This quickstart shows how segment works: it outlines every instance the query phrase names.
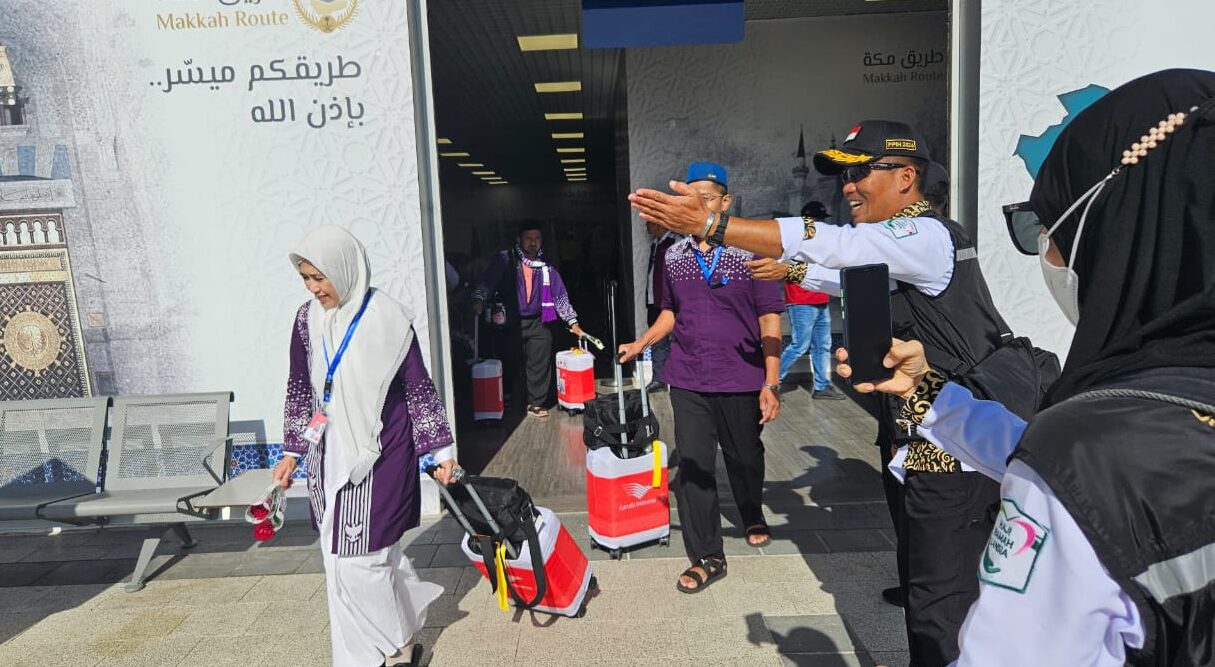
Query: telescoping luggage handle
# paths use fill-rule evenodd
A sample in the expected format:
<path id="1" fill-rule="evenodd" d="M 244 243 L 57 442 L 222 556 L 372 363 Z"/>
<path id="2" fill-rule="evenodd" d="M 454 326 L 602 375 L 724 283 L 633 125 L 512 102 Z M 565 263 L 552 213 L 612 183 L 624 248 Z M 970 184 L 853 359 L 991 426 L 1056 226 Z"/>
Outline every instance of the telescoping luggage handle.
<path id="1" fill-rule="evenodd" d="M 660 448 L 651 436 L 647 422 L 650 415 L 650 409 L 648 395 L 648 384 L 643 372 L 637 372 L 642 408 L 642 422 L 638 428 L 646 431 L 644 435 L 638 434 L 639 438 L 652 448 L 653 462 L 653 470 L 651 484 L 653 488 L 661 488 L 662 457 Z M 617 454 L 623 459 L 630 445 L 627 434 L 627 415 L 621 363 L 617 349 L 613 359 L 613 367 L 618 403 L 618 417 L 621 430 L 620 436 L 621 446 Z M 608 296 L 609 321 L 614 336 L 616 330 L 615 325 L 615 309 L 616 281 L 609 281 L 607 286 Z"/>
<path id="2" fill-rule="evenodd" d="M 479 356 L 479 324 L 481 317 L 479 316 L 474 317 L 474 334 L 473 363 L 474 365 L 480 362 L 481 360 Z"/>
<path id="3" fill-rule="evenodd" d="M 530 520 L 522 522 L 528 545 L 536 584 L 536 593 L 531 601 L 524 600 L 518 593 L 507 575 L 503 556 L 508 556 L 512 560 L 518 559 L 518 554 L 472 484 L 467 482 L 464 469 L 456 468 L 452 470 L 451 484 L 462 484 L 494 534 L 490 536 L 479 535 L 473 528 L 446 486 L 440 482 L 436 485 L 454 516 L 468 534 L 479 542 L 483 561 L 493 590 L 500 595 L 500 605 L 506 610 L 505 600 L 500 591 L 505 590 L 520 608 L 529 609 L 538 605 L 547 593 L 547 574 L 544 568 L 543 555 L 534 521 Z M 431 460 L 425 462 L 425 472 L 432 476 L 439 466 Z M 495 549 L 494 540 L 502 544 Z"/>

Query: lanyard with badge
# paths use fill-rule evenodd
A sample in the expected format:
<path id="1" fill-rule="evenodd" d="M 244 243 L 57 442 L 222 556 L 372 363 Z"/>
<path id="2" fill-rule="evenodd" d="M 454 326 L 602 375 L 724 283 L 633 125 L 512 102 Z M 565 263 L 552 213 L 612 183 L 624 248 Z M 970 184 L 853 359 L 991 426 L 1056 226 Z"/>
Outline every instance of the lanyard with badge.
<path id="1" fill-rule="evenodd" d="M 332 390 L 335 373 L 346 351 L 353 334 L 361 320 L 368 305 L 372 292 L 368 290 L 358 311 L 348 327 L 344 337 L 336 351 L 332 359 L 330 359 L 327 347 L 322 336 L 322 346 L 327 366 L 327 370 L 323 390 L 322 406 L 313 415 L 302 437 L 311 444 L 319 444 L 327 426 L 328 419 L 326 411 L 332 397 Z"/>
<path id="2" fill-rule="evenodd" d="M 711 264 L 707 264 L 698 249 L 694 248 L 693 253 L 706 282 L 710 288 L 715 288 L 725 286 L 728 282 L 728 276 L 723 276 L 715 282 L 712 277 L 716 272 L 724 248 L 718 245 L 714 250 Z"/>

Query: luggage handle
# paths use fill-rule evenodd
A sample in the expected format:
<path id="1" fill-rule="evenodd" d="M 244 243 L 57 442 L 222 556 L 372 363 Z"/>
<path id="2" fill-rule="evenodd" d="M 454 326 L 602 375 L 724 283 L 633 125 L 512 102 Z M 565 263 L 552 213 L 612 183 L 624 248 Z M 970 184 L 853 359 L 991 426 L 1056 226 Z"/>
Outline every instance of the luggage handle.
<path id="1" fill-rule="evenodd" d="M 479 325 L 481 317 L 477 315 L 474 319 L 474 336 L 473 363 L 474 365 L 480 362 L 481 360 L 479 356 Z"/>
<path id="2" fill-rule="evenodd" d="M 477 533 L 473 528 L 446 486 L 438 482 L 439 491 L 446 501 L 453 514 L 465 530 L 468 535 L 476 537 Z M 502 529 L 491 514 L 473 485 L 465 483 L 465 487 L 473 501 L 495 535 L 502 536 Z M 464 483 L 465 473 L 464 468 L 455 468 L 452 472 L 452 483 Z M 508 553 L 513 560 L 519 555 L 509 540 L 505 540 Z M 438 469 L 438 465 L 431 465 L 426 468 L 425 472 L 433 477 L 434 471 Z"/>

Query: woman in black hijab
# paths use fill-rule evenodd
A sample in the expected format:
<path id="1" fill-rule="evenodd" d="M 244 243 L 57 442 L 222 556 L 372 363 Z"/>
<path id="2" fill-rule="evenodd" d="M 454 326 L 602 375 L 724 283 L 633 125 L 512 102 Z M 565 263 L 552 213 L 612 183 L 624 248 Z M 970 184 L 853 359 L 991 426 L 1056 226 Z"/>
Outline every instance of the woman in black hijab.
<path id="1" fill-rule="evenodd" d="M 886 360 L 896 377 L 884 383 L 856 387 L 907 396 L 906 417 L 920 424 L 919 434 L 1002 483 L 999 515 L 978 571 L 982 590 L 961 631 L 959 665 L 991 666 L 1032 663 L 1036 666 L 1215 665 L 1215 72 L 1168 69 L 1127 83 L 1093 104 L 1063 130 L 1037 177 L 1029 203 L 1007 208 L 1013 240 L 1025 254 L 1040 253 L 1043 273 L 1052 297 L 1077 328 L 1061 378 L 1050 388 L 1041 411 L 1027 424 L 997 403 L 975 400 L 966 389 L 929 369 L 917 342 L 897 343 Z"/>

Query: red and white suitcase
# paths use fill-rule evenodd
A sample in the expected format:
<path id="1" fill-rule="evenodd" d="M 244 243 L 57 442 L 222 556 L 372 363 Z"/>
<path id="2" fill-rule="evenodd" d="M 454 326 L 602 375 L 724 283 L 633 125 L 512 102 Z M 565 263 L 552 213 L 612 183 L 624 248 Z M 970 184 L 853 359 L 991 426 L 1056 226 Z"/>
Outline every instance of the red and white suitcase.
<path id="1" fill-rule="evenodd" d="M 474 421 L 501 420 L 504 413 L 502 361 L 495 359 L 480 360 L 479 355 L 479 324 L 480 318 L 476 318 L 474 328 L 474 357 L 471 371 L 472 379 Z"/>
<path id="2" fill-rule="evenodd" d="M 592 546 L 606 550 L 613 559 L 619 559 L 624 549 L 655 542 L 667 546 L 670 538 L 669 453 L 667 446 L 658 439 L 657 422 L 648 420 L 650 410 L 647 386 L 641 383 L 641 419 L 634 429 L 646 429 L 642 437 L 648 441 L 641 450 L 628 445 L 627 431 L 620 434 L 621 446 L 588 449 L 586 462 L 588 513 L 588 530 Z M 618 424 L 625 424 L 627 419 L 621 364 L 613 363 L 617 392 Z M 614 321 L 614 290 L 610 286 L 609 313 Z"/>
<path id="3" fill-rule="evenodd" d="M 608 551 L 613 558 L 619 558 L 622 550 L 648 543 L 669 544 L 670 528 L 670 515 L 668 449 L 660 440 L 654 440 L 644 455 L 633 458 L 620 458 L 612 448 L 605 447 L 587 452 L 588 531 L 594 545 Z"/>
<path id="4" fill-rule="evenodd" d="M 597 585 L 586 557 L 568 531 L 551 510 L 538 506 L 537 531 L 539 537 L 541 562 L 535 564 L 528 542 L 523 543 L 516 558 L 504 559 L 506 576 L 517 595 L 526 600 L 534 599 L 537 589 L 536 571 L 541 568 L 547 578 L 546 590 L 540 601 L 529 609 L 556 615 L 578 618 L 586 614 L 586 599 L 589 592 L 596 589 Z M 482 555 L 474 552 L 468 540 L 463 540 L 460 545 L 465 554 L 482 575 L 488 579 L 490 575 Z"/>
<path id="5" fill-rule="evenodd" d="M 560 351 L 556 354 L 557 388 L 558 406 L 571 414 L 579 413 L 585 409 L 585 403 L 596 397 L 594 373 L 594 355 L 586 349 L 586 343 L 580 339 L 578 348 Z"/>
<path id="6" fill-rule="evenodd" d="M 502 576 L 495 584 L 503 610 L 521 604 L 513 598 L 517 597 L 527 609 L 558 615 L 579 618 L 585 615 L 588 594 L 598 589 L 598 584 L 585 555 L 554 513 L 546 508 L 535 506 L 535 545 L 530 538 L 516 547 L 507 541 L 477 534 L 448 489 L 440 483 L 439 489 L 452 513 L 464 529 L 468 537 L 460 542 L 462 550 L 483 577 Z M 465 482 L 461 469 L 453 477 L 453 484 L 462 483 L 493 534 L 500 537 L 502 531 L 493 514 L 486 506 L 474 484 Z M 486 562 L 485 548 L 499 549 L 502 553 L 489 555 L 490 559 L 501 563 L 502 568 L 494 567 L 492 573 Z M 541 579 L 543 583 L 543 593 L 537 597 Z"/>

